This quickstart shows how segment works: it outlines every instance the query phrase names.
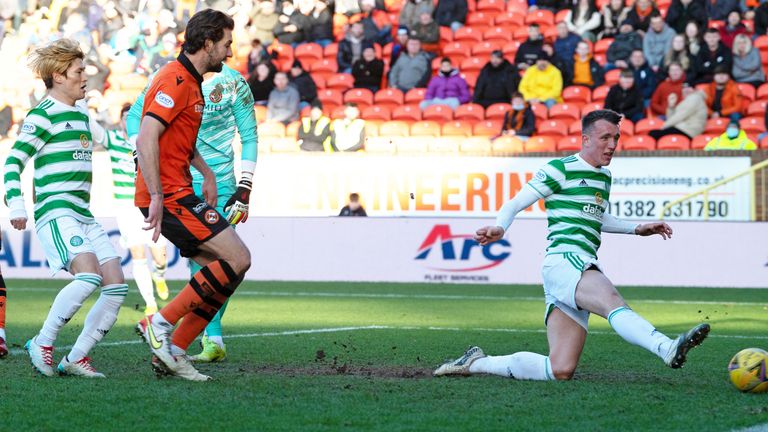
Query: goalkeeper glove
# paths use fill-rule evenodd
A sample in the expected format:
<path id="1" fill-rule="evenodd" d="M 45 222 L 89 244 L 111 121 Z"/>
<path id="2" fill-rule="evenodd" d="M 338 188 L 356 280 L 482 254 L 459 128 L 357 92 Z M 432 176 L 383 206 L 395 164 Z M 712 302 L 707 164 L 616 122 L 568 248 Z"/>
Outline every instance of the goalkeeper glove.
<path id="1" fill-rule="evenodd" d="M 229 224 L 234 225 L 240 222 L 245 222 L 248 218 L 250 194 L 252 187 L 252 181 L 243 179 L 239 183 L 236 192 L 229 199 L 224 206 L 224 210 L 227 215 L 227 220 Z"/>

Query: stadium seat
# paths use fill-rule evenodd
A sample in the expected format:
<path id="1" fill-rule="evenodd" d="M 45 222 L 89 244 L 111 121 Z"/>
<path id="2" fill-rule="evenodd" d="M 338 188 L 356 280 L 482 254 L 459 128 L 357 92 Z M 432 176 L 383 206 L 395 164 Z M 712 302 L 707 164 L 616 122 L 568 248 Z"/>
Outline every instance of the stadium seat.
<path id="1" fill-rule="evenodd" d="M 419 103 L 423 100 L 426 93 L 426 88 L 413 88 L 408 90 L 404 97 L 404 103 L 409 104 L 415 103 Z"/>
<path id="2" fill-rule="evenodd" d="M 467 137 L 472 134 L 472 124 L 470 121 L 462 120 L 455 120 L 442 124 L 441 135 L 445 137 L 446 136 Z"/>
<path id="3" fill-rule="evenodd" d="M 375 137 L 379 136 L 379 129 L 381 125 L 384 121 L 388 121 L 389 120 L 370 119 L 366 119 L 365 130 L 366 136 Z"/>
<path id="4" fill-rule="evenodd" d="M 258 125 L 258 132 L 260 137 L 281 138 L 285 136 L 285 127 L 282 122 L 272 121 L 267 121 Z"/>
<path id="5" fill-rule="evenodd" d="M 621 136 L 626 137 L 630 137 L 634 135 L 634 124 L 631 120 L 622 118 L 620 125 L 620 130 Z"/>
<path id="6" fill-rule="evenodd" d="M 753 46 L 761 51 L 768 49 L 768 36 L 764 35 L 761 35 L 754 40 L 753 45 Z"/>
<path id="7" fill-rule="evenodd" d="M 492 141 L 491 146 L 491 151 L 495 154 L 503 154 L 524 153 L 524 145 L 523 141 L 516 137 L 512 136 L 502 136 Z"/>
<path id="8" fill-rule="evenodd" d="M 621 70 L 619 69 L 614 69 L 605 73 L 605 82 L 608 87 L 618 84 L 619 78 L 619 77 Z"/>
<path id="9" fill-rule="evenodd" d="M 294 58 L 294 52 L 292 46 L 289 44 L 274 43 L 268 50 L 272 53 L 274 59 L 282 61 L 291 59 L 291 62 Z"/>
<path id="10" fill-rule="evenodd" d="M 581 120 L 578 120 L 571 122 L 568 128 L 568 134 L 571 135 L 579 135 L 580 137 L 582 130 L 582 124 Z"/>
<path id="11" fill-rule="evenodd" d="M 452 120 L 453 116 L 453 110 L 449 106 L 445 105 L 431 105 L 425 109 L 422 113 L 422 118 L 425 120 L 435 120 L 440 122 L 444 122 Z"/>
<path id="12" fill-rule="evenodd" d="M 266 120 L 267 111 L 267 107 L 263 105 L 255 105 L 254 107 L 257 124 L 260 124 Z"/>
<path id="13" fill-rule="evenodd" d="M 759 100 L 768 100 L 768 83 L 765 83 L 760 86 L 757 91 L 756 98 Z"/>
<path id="14" fill-rule="evenodd" d="M 556 150 L 559 151 L 580 151 L 582 147 L 582 135 L 570 135 L 561 138 L 557 141 Z"/>
<path id="15" fill-rule="evenodd" d="M 512 36 L 513 40 L 518 42 L 521 43 L 527 40 L 528 36 L 528 30 L 526 25 L 522 26 L 516 27 L 512 30 Z"/>
<path id="16" fill-rule="evenodd" d="M 392 109 L 403 104 L 404 102 L 404 96 L 401 90 L 394 88 L 385 88 L 387 89 L 382 89 L 376 92 L 374 96 L 374 104 L 381 106 L 386 106 Z"/>
<path id="17" fill-rule="evenodd" d="M 433 58 L 431 62 L 431 68 L 433 72 L 433 74 L 436 74 L 439 69 L 442 62 L 442 57 L 436 56 L 438 57 Z"/>
<path id="18" fill-rule="evenodd" d="M 338 51 L 338 43 L 334 42 L 326 46 L 323 50 L 323 58 L 326 58 L 336 60 Z"/>
<path id="19" fill-rule="evenodd" d="M 338 65 L 335 58 L 331 59 L 325 58 L 321 60 L 310 64 L 310 72 L 313 77 L 321 76 L 325 79 L 327 88 L 327 80 L 331 77 L 337 74 L 338 69 Z"/>
<path id="20" fill-rule="evenodd" d="M 487 62 L 487 60 L 484 60 L 479 57 L 475 57 L 473 56 L 462 61 L 459 68 L 462 73 L 465 73 L 469 71 L 478 71 L 482 69 Z"/>
<path id="21" fill-rule="evenodd" d="M 714 138 L 718 137 L 718 135 L 712 134 L 705 134 L 700 135 L 696 136 L 691 142 L 691 150 L 700 150 L 704 148 L 707 144 L 710 141 Z"/>
<path id="22" fill-rule="evenodd" d="M 403 105 L 392 110 L 392 120 L 400 120 L 421 121 L 421 111 L 417 105 Z"/>
<path id="23" fill-rule="evenodd" d="M 313 75 L 311 76 L 316 85 L 317 89 L 321 90 L 326 88 L 326 80 L 324 76 L 320 75 Z"/>
<path id="24" fill-rule="evenodd" d="M 319 44 L 315 43 L 305 43 L 297 46 L 294 52 L 294 57 L 302 62 L 303 66 L 307 69 L 312 62 L 321 60 L 323 57 L 323 48 Z"/>
<path id="25" fill-rule="evenodd" d="M 442 50 L 442 55 L 449 57 L 455 61 L 460 61 L 456 59 L 462 59 L 470 57 L 471 53 L 472 46 L 474 42 L 462 41 L 454 41 L 444 46 Z"/>
<path id="26" fill-rule="evenodd" d="M 422 137 L 414 139 L 407 138 L 395 140 L 396 145 L 398 154 L 426 154 L 428 151 L 428 140 Z"/>
<path id="27" fill-rule="evenodd" d="M 351 74 L 345 73 L 338 73 L 329 77 L 326 81 L 326 88 L 333 89 L 346 90 L 352 88 L 354 84 L 354 79 Z"/>
<path id="28" fill-rule="evenodd" d="M 470 103 L 461 105 L 455 110 L 454 115 L 455 120 L 475 120 L 479 121 L 484 119 L 484 109 L 481 105 L 473 103 Z"/>
<path id="29" fill-rule="evenodd" d="M 555 104 L 549 109 L 548 116 L 549 120 L 550 119 L 575 120 L 580 118 L 580 105 L 575 104 L 571 103 L 563 103 L 559 104 Z"/>
<path id="30" fill-rule="evenodd" d="M 465 25 L 470 27 L 475 26 L 484 26 L 488 27 L 494 24 L 494 14 L 492 13 L 481 11 L 477 12 L 469 13 L 466 18 Z"/>
<path id="31" fill-rule="evenodd" d="M 535 23 L 536 23 L 542 26 L 551 26 L 555 24 L 554 19 L 554 15 L 551 11 L 544 9 L 539 9 L 531 13 L 526 16 L 525 23 L 529 25 Z"/>
<path id="32" fill-rule="evenodd" d="M 500 120 L 485 120 L 476 123 L 473 127 L 473 135 L 478 136 L 494 136 L 499 135 L 501 131 L 502 121 Z"/>
<path id="33" fill-rule="evenodd" d="M 761 133 L 766 131 L 765 124 L 765 119 L 762 117 L 747 117 L 740 120 L 740 125 L 742 129 L 748 133 Z"/>
<path id="34" fill-rule="evenodd" d="M 604 104 L 601 100 L 601 102 L 593 102 L 585 104 L 581 109 L 581 117 L 582 117 L 589 113 L 593 111 L 599 110 L 604 108 Z"/>
<path id="35" fill-rule="evenodd" d="M 368 89 L 360 88 L 352 88 L 344 93 L 344 103 L 355 103 L 362 107 L 373 105 L 374 101 L 374 95 L 372 91 Z"/>
<path id="36" fill-rule="evenodd" d="M 480 70 L 467 70 L 460 73 L 461 77 L 465 80 L 471 91 L 475 88 L 480 72 Z"/>
<path id="37" fill-rule="evenodd" d="M 461 154 L 468 155 L 473 155 L 478 156 L 483 155 L 487 155 L 491 153 L 491 145 L 490 140 L 486 137 L 471 137 L 462 139 L 459 145 L 459 150 Z"/>
<path id="38" fill-rule="evenodd" d="M 503 41 L 489 41 L 485 40 L 487 41 L 480 42 L 474 45 L 472 49 L 472 57 L 463 61 L 462 64 L 466 63 L 469 60 L 476 60 L 481 66 L 475 69 L 480 69 L 488 60 L 488 58 L 493 51 L 502 49 Z M 478 56 L 482 56 L 482 58 L 478 58 Z M 462 71 L 466 68 L 462 67 Z"/>
<path id="39" fill-rule="evenodd" d="M 605 67 L 607 63 L 607 56 L 604 54 L 594 54 L 593 58 L 594 58 L 597 63 L 602 67 Z"/>
<path id="40" fill-rule="evenodd" d="M 750 84 L 746 83 L 737 83 L 739 90 L 743 97 L 750 101 L 754 101 L 756 97 L 756 92 L 755 87 Z"/>
<path id="41" fill-rule="evenodd" d="M 508 12 L 520 14 L 525 15 L 528 13 L 529 8 L 529 4 L 527 0 L 510 0 L 507 2 L 506 11 Z"/>
<path id="42" fill-rule="evenodd" d="M 729 122 L 729 118 L 716 118 L 714 119 L 708 119 L 706 123 L 705 129 L 704 133 L 709 133 L 717 135 L 724 133 L 726 129 Z"/>
<path id="43" fill-rule="evenodd" d="M 453 41 L 453 31 L 448 27 L 439 26 L 440 42 L 441 46 L 442 45 L 446 43 L 449 43 Z M 390 49 L 390 57 L 391 55 L 391 48 Z M 391 46 L 391 43 L 387 45 Z"/>
<path id="44" fill-rule="evenodd" d="M 484 32 L 483 37 L 485 41 L 489 41 L 496 42 L 502 45 L 512 40 L 512 35 L 508 28 L 501 27 L 495 26 Z"/>
<path id="45" fill-rule="evenodd" d="M 752 102 L 748 105 L 747 112 L 747 116 L 764 116 L 766 109 L 766 105 L 768 101 L 764 100 L 757 100 Z"/>
<path id="46" fill-rule="evenodd" d="M 536 135 L 542 136 L 561 137 L 568 135 L 568 127 L 565 121 L 561 120 L 554 120 L 550 119 L 539 123 L 537 125 Z"/>
<path id="47" fill-rule="evenodd" d="M 505 57 L 508 57 L 513 59 L 518 49 L 521 44 L 521 42 L 516 40 L 514 40 L 502 46 L 502 51 Z M 513 61 L 509 62 L 513 63 Z"/>
<path id="48" fill-rule="evenodd" d="M 564 88 L 562 95 L 563 101 L 566 103 L 587 103 L 591 101 L 591 90 L 587 87 L 578 85 L 568 86 L 569 87 Z"/>
<path id="49" fill-rule="evenodd" d="M 652 137 L 645 135 L 636 135 L 628 139 L 621 141 L 621 150 L 634 151 L 634 150 L 643 151 L 652 151 L 656 149 L 656 145 L 655 141 Z"/>
<path id="50" fill-rule="evenodd" d="M 437 137 L 441 135 L 441 127 L 439 123 L 435 121 L 428 121 L 418 121 L 412 124 L 410 128 L 410 136 L 433 137 Z"/>
<path id="51" fill-rule="evenodd" d="M 526 153 L 537 152 L 554 152 L 556 149 L 556 142 L 555 138 L 548 136 L 533 136 L 528 139 L 524 144 L 524 148 Z"/>
<path id="52" fill-rule="evenodd" d="M 331 119 L 341 119 L 345 117 L 345 106 L 340 106 L 332 108 L 330 115 Z"/>
<path id="53" fill-rule="evenodd" d="M 535 104 L 531 104 L 531 108 L 533 111 L 537 121 L 547 120 L 548 118 L 548 110 L 546 106 L 544 104 L 540 103 L 533 103 Z"/>
<path id="54" fill-rule="evenodd" d="M 562 9 L 557 12 L 554 19 L 556 24 L 564 21 L 571 11 L 570 12 L 570 8 L 566 9 Z"/>
<path id="55" fill-rule="evenodd" d="M 409 136 L 410 131 L 409 124 L 404 121 L 386 121 L 380 125 L 379 130 L 379 135 L 386 137 L 405 137 Z"/>
<path id="56" fill-rule="evenodd" d="M 635 125 L 634 129 L 634 133 L 638 135 L 647 135 L 650 131 L 663 129 L 664 121 L 658 118 L 646 118 L 638 121 Z"/>
<path id="57" fill-rule="evenodd" d="M 296 137 L 298 136 L 298 132 L 301 125 L 300 121 L 293 121 L 286 126 L 285 132 L 285 136 L 290 138 L 291 137 Z"/>
<path id="58" fill-rule="evenodd" d="M 476 7 L 477 11 L 488 11 L 492 12 L 492 14 L 504 12 L 505 8 L 505 0 L 477 0 Z"/>
<path id="59" fill-rule="evenodd" d="M 462 41 L 472 43 L 472 44 L 481 42 L 483 38 L 483 32 L 479 31 L 477 27 L 469 27 L 465 26 L 460 28 L 454 32 L 454 37 L 453 35 L 454 42 L 460 42 Z"/>
<path id="60" fill-rule="evenodd" d="M 491 105 L 486 109 L 485 114 L 485 119 L 503 119 L 506 113 L 511 110 L 511 104 L 505 103 L 496 103 Z"/>
<path id="61" fill-rule="evenodd" d="M 383 106 L 377 105 L 373 105 L 362 109 L 361 116 L 363 119 L 370 120 L 381 120 L 386 121 L 391 120 L 391 113 L 389 108 Z"/>
<path id="62" fill-rule="evenodd" d="M 667 135 L 659 139 L 656 144 L 658 150 L 689 150 L 691 146 L 689 138 L 683 135 Z"/>
<path id="63" fill-rule="evenodd" d="M 456 154 L 459 150 L 460 144 L 462 140 L 457 138 L 447 138 L 441 138 L 439 139 L 432 139 L 427 141 L 427 152 L 430 154 L 440 153 L 445 154 Z"/>
<path id="64" fill-rule="evenodd" d="M 498 15 L 497 14 L 494 21 L 495 25 L 506 29 L 507 33 L 509 33 L 509 28 L 513 26 L 523 26 L 525 19 L 525 14 L 513 11 L 508 11 Z"/>
<path id="65" fill-rule="evenodd" d="M 365 141 L 365 153 L 372 153 L 384 155 L 389 154 L 394 154 L 397 148 L 391 138 L 387 137 L 367 137 Z"/>
<path id="66" fill-rule="evenodd" d="M 343 104 L 343 95 L 341 91 L 337 89 L 330 89 L 326 88 L 318 91 L 318 97 L 324 105 L 329 104 L 338 106 Z"/>
<path id="67" fill-rule="evenodd" d="M 608 49 L 612 43 L 613 42 L 613 38 L 603 38 L 603 39 L 596 40 L 598 41 L 594 44 L 593 52 L 596 54 L 606 54 Z"/>
<path id="68" fill-rule="evenodd" d="M 610 86 L 606 85 L 604 85 L 598 87 L 593 90 L 592 91 L 592 101 L 595 102 L 602 102 L 605 100 L 610 89 Z"/>
<path id="69" fill-rule="evenodd" d="M 765 136 L 759 143 L 759 147 L 762 149 L 768 149 L 768 136 Z"/>

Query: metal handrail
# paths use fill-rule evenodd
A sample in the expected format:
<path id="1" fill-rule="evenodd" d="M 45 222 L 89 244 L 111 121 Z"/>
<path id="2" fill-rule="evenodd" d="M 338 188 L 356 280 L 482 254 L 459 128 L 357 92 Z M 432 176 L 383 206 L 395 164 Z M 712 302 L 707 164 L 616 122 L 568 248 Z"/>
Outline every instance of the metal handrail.
<path id="1" fill-rule="evenodd" d="M 750 200 L 751 204 L 751 220 L 755 221 L 757 216 L 755 190 L 755 172 L 763 169 L 768 168 L 768 160 L 765 160 L 752 166 L 748 169 L 737 174 L 719 181 L 698 191 L 692 193 L 666 204 L 662 209 L 660 219 L 664 219 L 664 214 L 674 206 L 691 199 L 699 195 L 703 195 L 704 201 L 703 205 L 705 209 L 709 208 L 709 193 L 711 190 L 736 180 L 746 175 L 750 175 L 751 179 L 750 184 L 752 199 Z M 704 211 L 704 220 L 708 220 L 709 216 L 709 211 Z M 763 208 L 765 211 L 765 202 Z"/>

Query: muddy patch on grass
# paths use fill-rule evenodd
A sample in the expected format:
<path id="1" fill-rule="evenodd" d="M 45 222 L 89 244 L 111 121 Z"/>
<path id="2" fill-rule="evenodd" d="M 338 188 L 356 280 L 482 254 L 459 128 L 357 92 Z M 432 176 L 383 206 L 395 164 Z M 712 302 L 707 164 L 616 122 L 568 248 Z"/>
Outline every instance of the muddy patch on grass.
<path id="1" fill-rule="evenodd" d="M 261 366 L 241 367 L 240 371 L 249 373 L 294 376 L 352 376 L 378 378 L 405 379 L 424 379 L 432 377 L 432 370 L 427 368 L 401 367 L 357 366 L 343 364 L 343 365 L 327 367 L 305 367 L 265 365 Z"/>

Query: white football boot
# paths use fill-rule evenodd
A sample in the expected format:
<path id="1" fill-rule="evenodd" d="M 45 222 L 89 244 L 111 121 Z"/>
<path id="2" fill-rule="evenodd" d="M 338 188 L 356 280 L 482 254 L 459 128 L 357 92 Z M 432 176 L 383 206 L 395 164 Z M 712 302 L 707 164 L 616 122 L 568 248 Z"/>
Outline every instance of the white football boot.
<path id="1" fill-rule="evenodd" d="M 136 327 L 136 331 L 149 346 L 151 351 L 169 370 L 173 370 L 176 360 L 171 353 L 171 342 L 170 337 L 173 327 L 154 324 L 152 320 L 153 314 L 141 320 Z"/>
<path id="2" fill-rule="evenodd" d="M 181 355 L 175 356 L 175 363 L 173 368 L 169 368 L 169 372 L 173 375 L 191 381 L 208 381 L 213 379 L 211 377 L 200 373 L 197 369 L 194 368 L 187 355 Z"/>
<path id="3" fill-rule="evenodd" d="M 678 368 L 682 367 L 686 360 L 687 353 L 693 348 L 701 344 L 710 331 L 710 325 L 705 323 L 695 326 L 690 330 L 679 335 L 672 343 L 664 359 L 665 364 L 672 368 Z"/>
<path id="4" fill-rule="evenodd" d="M 58 371 L 61 376 L 77 376 L 91 378 L 106 378 L 104 374 L 96 371 L 91 364 L 89 357 L 85 357 L 75 362 L 70 362 L 67 356 L 65 356 L 58 365 Z"/>
<path id="5" fill-rule="evenodd" d="M 480 358 L 486 357 L 482 349 L 476 346 L 472 346 L 461 357 L 455 360 L 444 363 L 433 372 L 433 376 L 458 375 L 463 375 L 465 376 L 470 375 L 469 369 L 471 364 L 476 360 Z"/>
<path id="6" fill-rule="evenodd" d="M 26 342 L 25 348 L 30 357 L 31 362 L 36 371 L 45 376 L 51 377 L 55 375 L 53 367 L 53 346 L 43 346 L 36 343 L 34 337 Z"/>

